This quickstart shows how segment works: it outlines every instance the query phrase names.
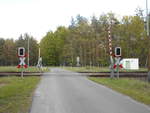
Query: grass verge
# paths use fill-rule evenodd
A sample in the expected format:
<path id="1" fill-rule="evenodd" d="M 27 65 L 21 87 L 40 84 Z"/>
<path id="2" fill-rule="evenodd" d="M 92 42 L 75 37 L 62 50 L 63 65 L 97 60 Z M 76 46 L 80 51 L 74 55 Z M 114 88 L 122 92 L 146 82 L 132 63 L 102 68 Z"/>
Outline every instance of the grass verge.
<path id="1" fill-rule="evenodd" d="M 18 70 L 17 66 L 0 66 L 0 72 L 21 72 L 22 70 L 20 67 Z M 34 66 L 31 66 L 25 69 L 23 69 L 25 73 L 26 72 L 40 72 L 39 68 L 38 68 Z M 43 67 L 42 69 L 44 69 L 42 71 L 44 72 L 48 72 L 49 71 L 47 67 Z"/>
<path id="2" fill-rule="evenodd" d="M 63 69 L 66 69 L 71 71 L 80 72 L 110 72 L 110 71 L 109 67 L 92 67 L 86 66 L 88 67 L 63 67 Z M 147 72 L 147 68 L 141 68 L 138 70 L 132 70 L 120 69 L 120 72 Z"/>
<path id="3" fill-rule="evenodd" d="M 31 105 L 32 98 L 33 92 L 36 87 L 36 86 L 40 79 L 39 77 L 24 77 L 23 79 L 19 77 L 1 77 L 0 80 L 0 113 L 28 113 L 29 109 Z"/>
<path id="4" fill-rule="evenodd" d="M 134 99 L 145 104 L 146 104 L 150 106 L 150 84 L 145 82 L 133 79 L 123 78 L 117 79 L 103 78 L 89 77 L 89 79 L 95 82 L 99 83 L 108 87 L 119 92 L 129 96 Z"/>
<path id="5" fill-rule="evenodd" d="M 95 67 L 63 67 L 63 68 L 71 71 L 80 72 L 109 72 L 109 68 L 108 70 L 107 67 L 101 67 L 103 68 Z"/>

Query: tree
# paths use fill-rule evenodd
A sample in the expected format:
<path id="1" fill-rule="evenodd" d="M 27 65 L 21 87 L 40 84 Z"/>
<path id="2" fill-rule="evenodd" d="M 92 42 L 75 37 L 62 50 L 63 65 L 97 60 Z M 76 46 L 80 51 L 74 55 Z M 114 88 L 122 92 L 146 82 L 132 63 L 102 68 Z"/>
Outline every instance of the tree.
<path id="1" fill-rule="evenodd" d="M 34 67 L 37 63 L 38 59 L 38 50 L 39 46 L 36 40 L 31 36 L 26 33 L 23 35 L 25 36 L 21 35 L 20 35 L 19 39 L 15 41 L 17 42 L 15 42 L 16 44 L 17 49 L 19 47 L 24 47 L 27 55 L 28 51 L 28 39 L 29 37 L 29 42 L 30 48 L 29 47 L 30 54 L 29 58 L 30 56 L 30 61 L 29 61 L 31 66 L 34 65 Z M 26 61 L 27 63 L 27 59 L 26 57 Z"/>
<path id="2" fill-rule="evenodd" d="M 5 40 L 2 38 L 0 38 L 0 65 L 4 65 L 4 58 L 3 51 L 3 47 L 5 43 Z"/>
<path id="3" fill-rule="evenodd" d="M 2 57 L 3 55 L 4 65 L 14 65 L 18 62 L 17 61 L 16 55 L 17 56 L 16 46 L 13 40 L 14 39 L 7 39 L 4 44 L 3 47 L 3 52 L 1 53 L 3 53 Z"/>
<path id="4" fill-rule="evenodd" d="M 122 48 L 122 53 L 124 58 L 130 58 L 135 57 L 140 59 L 140 65 L 143 66 L 145 65 L 147 56 L 146 52 L 149 50 L 146 49 L 147 43 L 146 34 L 144 30 L 144 22 L 142 18 L 140 17 L 141 13 L 137 13 L 140 14 L 140 15 L 132 16 L 125 16 L 120 20 L 117 19 L 114 13 L 106 13 L 108 14 L 103 14 L 98 18 L 94 16 L 89 20 L 81 15 L 77 15 L 77 17 L 71 19 L 71 22 L 68 28 L 62 26 L 58 27 L 56 31 L 54 32 L 48 32 L 45 37 L 44 36 L 40 43 L 42 54 L 43 60 L 46 65 L 61 65 L 59 64 L 71 65 L 75 66 L 76 64 L 76 59 L 79 55 L 80 59 L 80 62 L 82 66 L 92 65 L 96 66 L 99 65 L 108 66 L 109 64 L 109 58 L 108 37 L 108 28 L 111 23 L 112 37 L 112 41 L 113 49 L 117 46 L 123 47 Z"/>

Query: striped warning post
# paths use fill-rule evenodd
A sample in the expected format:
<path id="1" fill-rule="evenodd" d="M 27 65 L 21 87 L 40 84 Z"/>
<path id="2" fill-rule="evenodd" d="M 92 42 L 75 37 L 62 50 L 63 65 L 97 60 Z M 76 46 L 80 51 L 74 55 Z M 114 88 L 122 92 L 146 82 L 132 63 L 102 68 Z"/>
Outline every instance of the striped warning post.
<path id="1" fill-rule="evenodd" d="M 111 31 L 111 26 L 109 26 L 108 29 L 108 35 L 109 47 L 109 53 L 112 57 L 112 44 Z"/>

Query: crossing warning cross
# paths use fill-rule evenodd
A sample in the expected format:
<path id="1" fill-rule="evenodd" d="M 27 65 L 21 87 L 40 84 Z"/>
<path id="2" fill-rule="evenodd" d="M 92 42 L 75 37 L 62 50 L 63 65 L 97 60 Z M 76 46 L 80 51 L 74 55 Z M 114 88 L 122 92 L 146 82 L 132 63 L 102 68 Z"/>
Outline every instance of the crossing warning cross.
<path id="1" fill-rule="evenodd" d="M 115 58 L 116 62 L 113 67 L 114 69 L 117 68 L 117 64 L 120 68 L 123 68 L 123 66 L 120 62 L 120 57 L 116 58 L 118 57 Z"/>
<path id="2" fill-rule="evenodd" d="M 25 63 L 25 57 L 20 57 L 19 60 L 20 58 L 20 62 L 18 66 L 16 67 L 19 68 L 22 66 L 25 66 L 23 67 L 27 68 L 27 65 Z"/>
<path id="3" fill-rule="evenodd" d="M 118 65 L 120 66 L 118 67 L 123 68 L 123 65 L 121 64 Z M 113 67 L 115 69 L 117 66 L 115 63 Z"/>
<path id="4" fill-rule="evenodd" d="M 27 65 L 25 63 L 25 58 L 27 55 L 25 53 L 25 48 L 21 47 L 19 47 L 18 50 L 18 55 L 20 62 L 18 66 L 17 67 L 17 68 L 21 68 L 23 65 L 26 69 L 27 67 Z"/>

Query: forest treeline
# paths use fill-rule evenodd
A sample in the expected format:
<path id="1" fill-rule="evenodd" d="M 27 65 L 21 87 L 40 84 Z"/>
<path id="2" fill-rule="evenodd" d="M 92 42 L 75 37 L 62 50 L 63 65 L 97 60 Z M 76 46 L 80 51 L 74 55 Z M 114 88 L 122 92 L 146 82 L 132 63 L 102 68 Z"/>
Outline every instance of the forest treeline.
<path id="1" fill-rule="evenodd" d="M 35 39 L 31 36 L 27 34 L 23 34 L 25 35 L 20 35 L 20 37 L 16 40 L 10 39 L 6 39 L 0 38 L 0 65 L 3 66 L 14 66 L 18 65 L 19 61 L 19 59 L 17 55 L 18 47 L 24 47 L 27 54 L 28 50 L 27 51 L 28 44 L 28 40 L 29 38 L 30 50 L 30 65 L 35 65 L 37 64 L 38 56 L 38 51 L 39 45 Z M 27 57 L 26 60 L 27 62 Z"/>
<path id="2" fill-rule="evenodd" d="M 112 45 L 114 50 L 115 47 L 120 46 L 122 49 L 122 58 L 139 58 L 140 66 L 146 66 L 148 58 L 148 47 L 150 47 L 148 41 L 146 34 L 146 29 L 145 25 L 146 25 L 142 10 L 137 10 L 135 16 L 124 16 L 121 18 L 117 18 L 115 14 L 111 13 L 103 14 L 98 17 L 93 16 L 89 19 L 78 14 L 75 18 L 72 18 L 69 27 L 59 26 L 54 32 L 50 31 L 44 36 L 39 44 L 37 43 L 36 39 L 31 36 L 27 34 L 21 35 L 17 40 L 0 38 L 0 65 L 17 65 L 19 61 L 17 54 L 17 47 L 25 47 L 27 53 L 27 48 L 28 38 L 30 41 L 30 65 L 36 65 L 38 58 L 38 48 L 41 47 L 41 56 L 43 60 L 43 65 L 50 66 L 57 66 L 61 65 L 72 66 L 76 66 L 77 62 L 77 57 L 79 57 L 81 66 L 93 65 L 94 66 L 108 66 L 110 61 L 109 59 L 108 36 L 108 28 L 111 24 Z"/>
<path id="3" fill-rule="evenodd" d="M 103 14 L 98 17 L 94 16 L 92 16 L 89 20 L 85 17 L 79 15 L 74 18 L 71 19 L 71 23 L 68 27 L 60 26 L 59 26 L 55 32 L 49 31 L 42 39 L 40 43 L 41 53 L 41 55 L 43 59 L 43 64 L 46 65 L 56 65 L 54 66 L 63 65 L 70 65 L 75 66 L 77 62 L 76 61 L 77 57 L 80 57 L 80 64 L 83 66 L 91 65 L 98 66 L 107 66 L 109 65 L 109 61 L 108 36 L 108 28 L 111 23 L 111 27 L 112 43 L 113 49 L 119 45 L 122 49 L 122 58 L 139 58 L 140 64 L 140 66 L 146 66 L 147 64 L 148 44 L 149 46 L 147 35 L 146 37 L 145 20 L 143 14 L 141 10 L 137 10 L 136 15 L 134 16 L 124 16 L 120 19 L 117 18 L 115 14 L 111 13 Z"/>

